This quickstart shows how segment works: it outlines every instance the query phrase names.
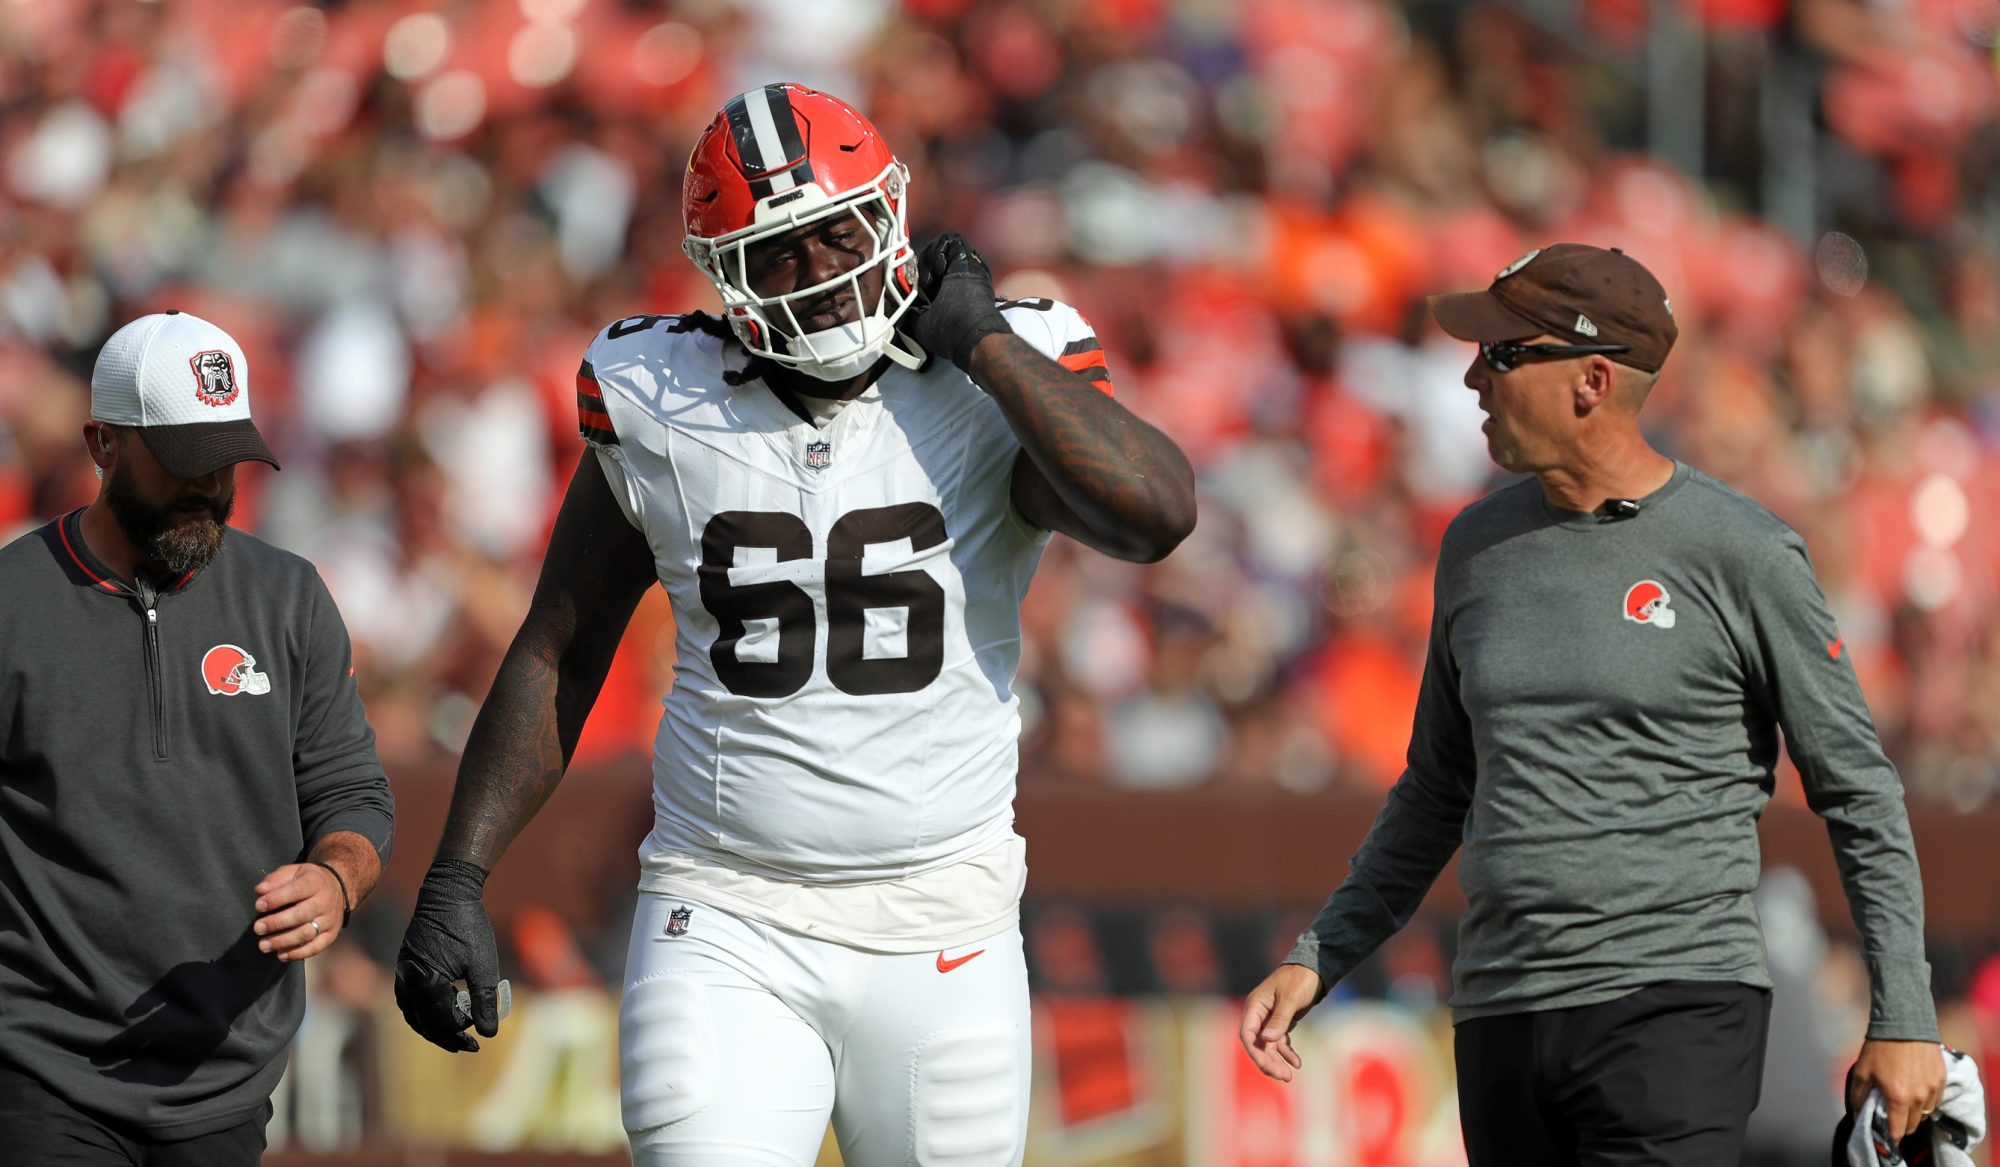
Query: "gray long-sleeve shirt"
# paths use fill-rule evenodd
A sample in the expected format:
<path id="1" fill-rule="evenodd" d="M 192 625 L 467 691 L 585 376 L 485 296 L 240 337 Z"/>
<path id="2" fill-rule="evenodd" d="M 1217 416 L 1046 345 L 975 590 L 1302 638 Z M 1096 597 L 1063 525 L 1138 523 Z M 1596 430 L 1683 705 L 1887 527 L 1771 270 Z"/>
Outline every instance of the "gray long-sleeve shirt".
<path id="1" fill-rule="evenodd" d="M 1405 923 L 1456 849 L 1465 898 L 1452 1001 L 1455 1019 L 1595 1004 L 1661 981 L 1710 979 L 1770 987 L 1752 895 L 1761 870 L 1755 824 L 1773 789 L 1781 728 L 1812 808 L 1825 819 L 1872 978 L 1871 1038 L 1936 1040 L 1938 1033 L 1924 954 L 1921 885 L 1899 779 L 1881 749 L 1846 651 L 1798 535 L 1770 513 L 1710 477 L 1684 466 L 1631 517 L 1614 521 L 1555 508 L 1531 479 L 1470 505 L 1449 527 L 1440 550 L 1429 651 L 1406 766 L 1340 885 L 1287 960 L 1315 968 L 1330 987 Z"/>
<path id="2" fill-rule="evenodd" d="M 199 572 L 143 591 L 113 575 L 85 546 L 76 512 L 0 548 L 0 880 L 0 1058 L 76 1106 L 166 1138 L 190 1138 L 251 1119 L 271 1096 L 305 1006 L 303 967 L 256 951 L 254 886 L 266 872 L 305 858 L 314 843 L 335 831 L 356 831 L 386 855 L 392 832 L 392 799 L 357 692 L 344 625 L 311 563 L 233 530 L 215 561 Z"/>

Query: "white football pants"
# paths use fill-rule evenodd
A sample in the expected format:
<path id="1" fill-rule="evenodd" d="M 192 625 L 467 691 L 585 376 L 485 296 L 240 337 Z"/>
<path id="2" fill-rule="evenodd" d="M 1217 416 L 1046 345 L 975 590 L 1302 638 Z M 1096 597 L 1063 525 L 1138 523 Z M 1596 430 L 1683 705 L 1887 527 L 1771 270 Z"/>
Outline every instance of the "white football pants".
<path id="1" fill-rule="evenodd" d="M 636 1167 L 719 1167 L 754 1164 L 812 1167 L 831 1118 L 846 1167 L 1015 1167 L 1024 1156 L 1031 1063 L 1031 1026 L 1022 939 L 1018 924 L 985 940 L 939 952 L 885 956 L 796 935 L 678 897 L 642 892 L 635 916 L 620 1017 L 622 1109 Z M 679 934 L 668 934 L 677 909 L 688 909 Z"/>

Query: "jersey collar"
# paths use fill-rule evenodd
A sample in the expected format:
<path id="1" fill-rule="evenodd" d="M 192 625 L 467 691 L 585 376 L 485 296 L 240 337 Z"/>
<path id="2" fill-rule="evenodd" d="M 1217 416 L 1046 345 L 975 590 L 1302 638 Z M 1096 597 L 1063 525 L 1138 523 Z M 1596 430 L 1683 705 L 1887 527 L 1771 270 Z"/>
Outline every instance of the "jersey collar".
<path id="1" fill-rule="evenodd" d="M 1577 512 L 1560 507 L 1549 501 L 1544 493 L 1537 487 L 1536 494 L 1545 515 L 1559 526 L 1577 530 L 1609 530 L 1621 527 L 1624 523 L 1610 521 L 1603 515 L 1593 512 Z M 1660 506 L 1688 480 L 1691 468 L 1687 463 L 1675 460 L 1674 469 L 1667 482 L 1651 493 L 1636 501 L 1641 509 L 1632 521 L 1645 517 L 1651 509 Z"/>
<path id="2" fill-rule="evenodd" d="M 82 534 L 81 521 L 85 508 L 77 508 L 57 521 L 57 533 L 66 568 L 79 585 L 117 595 L 132 595 L 137 593 L 132 583 L 121 578 L 93 554 Z M 158 589 L 163 594 L 177 592 L 185 588 L 197 573 L 190 571 Z"/>
<path id="3" fill-rule="evenodd" d="M 767 370 L 759 370 L 762 374 L 759 378 L 773 397 L 793 415 L 808 424 L 817 425 L 811 410 L 804 405 L 796 393 Z M 882 379 L 895 365 L 888 357 L 883 356 L 863 374 L 865 383 L 861 392 L 848 399 L 850 403 L 876 390 Z M 751 370 L 746 367 L 745 374 Z"/>

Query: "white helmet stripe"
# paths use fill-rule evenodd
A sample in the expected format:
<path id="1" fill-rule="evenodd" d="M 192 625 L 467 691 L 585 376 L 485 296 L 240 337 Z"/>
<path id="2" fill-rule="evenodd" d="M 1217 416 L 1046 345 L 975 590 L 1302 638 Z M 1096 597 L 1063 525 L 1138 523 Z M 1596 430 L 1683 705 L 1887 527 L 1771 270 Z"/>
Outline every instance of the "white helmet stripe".
<path id="1" fill-rule="evenodd" d="M 774 111 L 772 90 L 767 87 L 746 94 L 746 111 L 760 158 L 761 168 L 767 172 L 792 160 L 787 154 L 775 115 L 780 111 L 788 120 L 792 117 L 788 101 L 784 110 Z M 772 194 L 791 189 L 798 184 L 789 171 L 767 175 Z"/>

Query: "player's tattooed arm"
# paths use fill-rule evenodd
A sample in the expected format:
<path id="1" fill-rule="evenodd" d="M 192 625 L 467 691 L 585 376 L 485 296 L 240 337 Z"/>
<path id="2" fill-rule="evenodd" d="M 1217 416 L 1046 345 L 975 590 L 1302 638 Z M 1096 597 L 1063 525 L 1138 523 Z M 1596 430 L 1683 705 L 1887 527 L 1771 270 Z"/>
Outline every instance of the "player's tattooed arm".
<path id="1" fill-rule="evenodd" d="M 648 542 L 623 516 L 595 456 L 587 453 L 580 461 L 559 512 L 530 607 L 474 723 L 463 756 L 438 858 L 468 861 L 488 871 L 553 792 L 569 762 L 631 614 L 657 576 Z"/>
<path id="2" fill-rule="evenodd" d="M 1106 554 L 1138 562 L 1156 562 L 1174 549 L 1193 528 L 1197 516 L 1193 476 L 1187 457 L 1166 434 L 1149 424 L 1086 379 L 1012 333 L 995 333 L 980 339 L 971 354 L 968 371 L 972 379 L 996 399 L 1024 449 L 1013 470 L 1012 497 L 1016 509 L 1033 524 L 1066 534 Z"/>

